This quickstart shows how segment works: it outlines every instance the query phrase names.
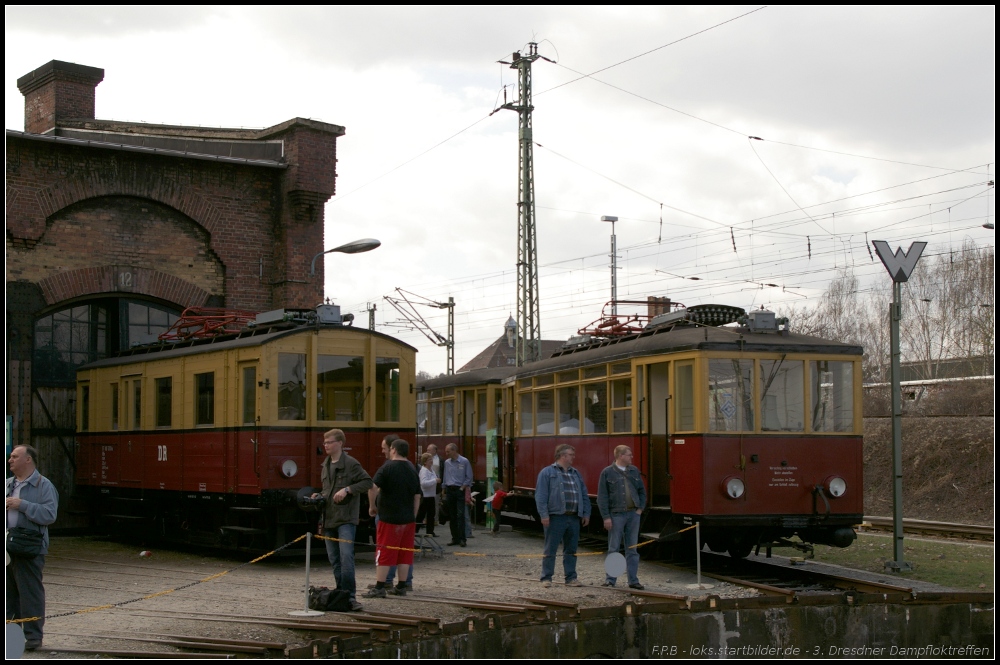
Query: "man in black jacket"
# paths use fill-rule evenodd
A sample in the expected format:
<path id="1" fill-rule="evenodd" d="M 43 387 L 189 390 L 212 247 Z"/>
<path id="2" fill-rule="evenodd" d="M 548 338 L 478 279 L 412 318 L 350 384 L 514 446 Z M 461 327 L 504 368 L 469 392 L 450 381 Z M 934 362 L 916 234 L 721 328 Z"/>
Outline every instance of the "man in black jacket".
<path id="1" fill-rule="evenodd" d="M 356 600 L 356 590 L 354 556 L 354 541 L 359 518 L 360 496 L 372 487 L 372 480 L 360 463 L 342 450 L 347 439 L 341 429 L 332 429 L 324 434 L 324 449 L 328 456 L 321 465 L 322 495 L 327 498 L 320 532 L 337 540 L 324 540 L 329 560 L 332 566 L 337 588 L 350 592 L 351 611 L 359 611 L 363 608 Z"/>
<path id="2" fill-rule="evenodd" d="M 609 531 L 608 542 L 608 552 L 618 552 L 624 541 L 627 574 L 629 587 L 635 589 L 644 589 L 637 578 L 639 557 L 636 547 L 638 537 L 641 514 L 646 505 L 646 491 L 638 468 L 632 465 L 633 454 L 629 446 L 619 445 L 614 450 L 615 462 L 603 470 L 600 476 L 598 491 L 598 506 L 602 516 L 604 528 Z M 616 583 L 616 578 L 607 575 L 603 586 L 613 587 Z"/>

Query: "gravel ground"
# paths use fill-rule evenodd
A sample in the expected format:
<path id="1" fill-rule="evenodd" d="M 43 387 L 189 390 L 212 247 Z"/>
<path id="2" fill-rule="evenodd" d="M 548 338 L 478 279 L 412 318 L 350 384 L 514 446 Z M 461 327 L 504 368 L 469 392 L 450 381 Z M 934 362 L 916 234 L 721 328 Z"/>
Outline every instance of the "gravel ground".
<path id="1" fill-rule="evenodd" d="M 222 621 L 233 616 L 283 618 L 304 607 L 305 553 L 267 560 L 235 570 L 249 559 L 156 549 L 147 557 L 140 556 L 140 546 L 83 537 L 55 537 L 45 567 L 48 616 L 128 601 L 179 587 L 225 571 L 232 572 L 192 587 L 107 609 L 47 619 L 43 649 L 25 655 L 32 658 L 62 658 L 68 654 L 45 651 L 54 648 L 110 649 L 149 652 L 176 652 L 175 647 L 126 638 L 140 636 L 151 640 L 166 634 L 284 642 L 290 646 L 308 641 L 302 633 L 269 625 Z M 558 582 L 562 579 L 561 553 L 557 559 L 555 584 L 546 590 L 539 582 L 542 542 L 540 533 L 504 532 L 495 537 L 478 528 L 466 548 L 445 547 L 443 556 L 426 555 L 415 563 L 414 593 L 406 597 L 367 599 L 361 597 L 375 578 L 372 548 L 359 548 L 356 561 L 359 598 L 367 611 L 416 615 L 455 621 L 483 612 L 447 603 L 427 601 L 431 598 L 463 598 L 481 602 L 513 601 L 522 596 L 573 602 L 585 607 L 617 605 L 629 597 L 622 576 L 617 589 L 603 588 L 604 555 L 600 549 L 581 547 L 577 573 L 584 587 L 567 587 Z M 710 591 L 692 590 L 694 575 L 663 564 L 641 561 L 639 576 L 647 590 L 694 597 L 710 593 L 724 597 L 757 595 L 753 590 L 716 583 Z M 324 557 L 313 555 L 311 584 L 334 586 L 332 573 Z"/>

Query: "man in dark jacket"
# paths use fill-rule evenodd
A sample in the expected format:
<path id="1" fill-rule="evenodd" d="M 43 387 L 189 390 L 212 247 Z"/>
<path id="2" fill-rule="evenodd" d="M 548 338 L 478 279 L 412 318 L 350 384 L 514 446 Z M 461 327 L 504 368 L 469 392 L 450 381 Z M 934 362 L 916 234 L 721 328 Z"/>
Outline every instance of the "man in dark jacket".
<path id="1" fill-rule="evenodd" d="M 321 525 L 321 533 L 338 541 L 325 540 L 329 560 L 332 566 L 337 588 L 349 592 L 352 611 L 359 611 L 363 608 L 356 600 L 356 590 L 354 556 L 354 541 L 359 518 L 360 496 L 372 487 L 372 480 L 360 463 L 343 450 L 347 438 L 341 429 L 332 429 L 324 434 L 324 449 L 328 456 L 323 462 L 321 468 L 322 494 L 326 499 L 325 509 Z"/>
<path id="2" fill-rule="evenodd" d="M 608 542 L 608 552 L 618 552 L 624 541 L 628 587 L 640 590 L 644 588 L 639 582 L 637 575 L 639 562 L 637 547 L 640 517 L 646 505 L 646 491 L 638 468 L 632 465 L 633 454 L 629 446 L 619 445 L 614 449 L 615 461 L 603 470 L 599 479 L 598 498 L 598 506 L 602 516 L 604 528 L 609 531 Z M 613 587 L 616 583 L 616 578 L 607 575 L 603 586 Z"/>
<path id="3" fill-rule="evenodd" d="M 39 618 L 23 623 L 26 650 L 37 650 L 42 643 L 45 608 L 45 593 L 42 578 L 42 573 L 49 543 L 48 526 L 56 520 L 58 505 L 58 494 L 51 482 L 37 471 L 37 452 L 32 446 L 14 446 L 9 459 L 9 467 L 12 475 L 6 479 L 5 502 L 7 517 L 6 528 L 22 527 L 43 533 L 42 546 L 39 554 L 30 558 L 12 557 L 6 573 L 6 614 L 8 619 Z"/>

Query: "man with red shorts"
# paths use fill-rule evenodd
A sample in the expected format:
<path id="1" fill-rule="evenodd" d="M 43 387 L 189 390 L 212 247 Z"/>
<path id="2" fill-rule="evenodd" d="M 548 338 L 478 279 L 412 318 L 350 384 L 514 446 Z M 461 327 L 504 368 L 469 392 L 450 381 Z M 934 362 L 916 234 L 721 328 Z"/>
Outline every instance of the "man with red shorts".
<path id="1" fill-rule="evenodd" d="M 383 598 L 387 596 L 386 581 L 390 566 L 398 566 L 397 586 L 388 592 L 401 596 L 407 594 L 405 581 L 413 561 L 415 517 L 420 505 L 422 494 L 418 475 L 414 467 L 408 460 L 409 444 L 402 438 L 391 442 L 389 449 L 389 459 L 376 473 L 373 479 L 374 486 L 369 490 L 369 515 L 378 517 L 375 560 L 377 568 L 377 585 L 365 595 L 370 598 Z"/>

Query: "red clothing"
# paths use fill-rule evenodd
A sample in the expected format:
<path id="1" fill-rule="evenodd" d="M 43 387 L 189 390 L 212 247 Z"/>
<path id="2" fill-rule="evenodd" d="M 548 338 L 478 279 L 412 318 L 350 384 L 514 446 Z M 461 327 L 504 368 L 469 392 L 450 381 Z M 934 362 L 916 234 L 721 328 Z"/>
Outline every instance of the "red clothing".
<path id="1" fill-rule="evenodd" d="M 492 507 L 494 510 L 498 510 L 502 508 L 503 500 L 509 494 L 503 490 L 499 490 L 495 492 L 494 497 L 492 501 Z"/>

